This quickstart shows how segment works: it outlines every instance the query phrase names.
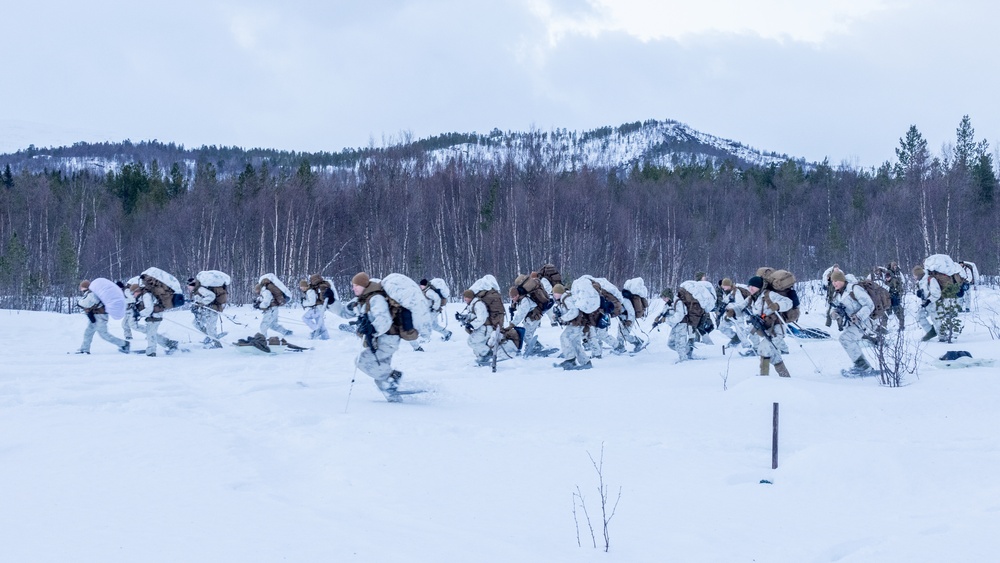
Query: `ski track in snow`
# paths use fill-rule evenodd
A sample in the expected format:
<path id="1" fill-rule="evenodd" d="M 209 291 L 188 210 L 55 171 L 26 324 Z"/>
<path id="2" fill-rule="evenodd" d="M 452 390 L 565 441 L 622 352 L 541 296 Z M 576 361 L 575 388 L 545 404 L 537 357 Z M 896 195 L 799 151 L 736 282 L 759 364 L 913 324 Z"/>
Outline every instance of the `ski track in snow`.
<path id="1" fill-rule="evenodd" d="M 584 561 L 959 561 L 993 561 L 1000 518 L 998 411 L 1000 368 L 937 369 L 926 361 L 902 389 L 881 388 L 875 378 L 849 379 L 838 375 L 850 362 L 836 340 L 788 340 L 790 380 L 756 377 L 758 358 L 725 357 L 719 346 L 695 348 L 704 361 L 675 364 L 666 327 L 650 332 L 651 345 L 635 357 L 605 354 L 589 371 L 565 372 L 551 367 L 554 357 L 500 362 L 496 374 L 476 366 L 459 328 L 449 343 L 434 336 L 419 354 L 403 342 L 392 363 L 404 372 L 403 387 L 429 390 L 389 405 L 367 375 L 353 370 L 360 340 L 335 328 L 342 320 L 328 312 L 329 341 L 307 341 L 300 309 L 282 308 L 281 321 L 296 332 L 288 340 L 314 350 L 265 356 L 236 349 L 202 350 L 188 311 L 168 311 L 161 330 L 193 351 L 155 358 L 123 353 L 96 337 L 89 357 L 69 354 L 80 345 L 86 317 L 0 310 L 0 434 L 0 539 L 5 561 Z M 996 358 L 997 345 L 983 325 L 1000 306 L 1000 293 L 981 289 L 957 344 L 928 343 L 924 361 L 950 350 L 969 350 L 975 358 Z M 602 549 L 597 474 L 589 456 L 599 460 L 603 446 L 603 474 L 611 504 L 622 493 L 610 530 L 611 551 L 594 550 L 583 512 L 576 513 L 583 547 L 577 545 L 572 496 L 579 486 Z M 226 321 L 227 343 L 257 331 L 252 309 L 227 310 L 248 328 Z M 780 402 L 780 467 L 771 471 L 771 403 Z M 822 327 L 822 306 L 813 299 L 802 326 Z M 559 329 L 542 322 L 540 342 L 557 347 Z M 660 301 L 641 324 L 647 332 Z M 146 345 L 138 334 L 132 347 Z"/>

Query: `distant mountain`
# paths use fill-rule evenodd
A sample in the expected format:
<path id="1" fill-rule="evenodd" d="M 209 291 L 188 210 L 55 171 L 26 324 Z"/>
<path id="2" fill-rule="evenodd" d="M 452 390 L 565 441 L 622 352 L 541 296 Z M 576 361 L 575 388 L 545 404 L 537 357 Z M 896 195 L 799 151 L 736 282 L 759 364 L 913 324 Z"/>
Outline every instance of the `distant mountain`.
<path id="1" fill-rule="evenodd" d="M 324 152 L 310 153 L 271 149 L 205 146 L 191 150 L 178 144 L 153 141 L 111 143 L 76 143 L 70 146 L 43 148 L 33 147 L 0 156 L 0 167 L 9 164 L 15 173 L 25 170 L 35 172 L 60 170 L 69 173 L 85 170 L 102 174 L 128 163 L 157 161 L 162 170 L 180 163 L 190 176 L 200 162 L 210 163 L 221 177 L 239 174 L 249 165 L 258 167 L 265 163 L 273 170 L 296 169 L 306 162 L 317 174 L 353 172 L 365 159 L 379 156 L 400 158 L 415 165 L 430 168 L 455 160 L 497 162 L 513 161 L 520 165 L 537 165 L 567 171 L 584 167 L 625 170 L 646 165 L 671 167 L 683 164 L 719 164 L 728 161 L 741 168 L 779 163 L 791 159 L 787 155 L 760 151 L 736 142 L 697 131 L 679 122 L 649 120 L 581 132 L 558 129 L 553 131 L 503 132 L 496 129 L 485 135 L 474 133 L 450 133 L 384 147 L 345 149 L 337 153 Z"/>

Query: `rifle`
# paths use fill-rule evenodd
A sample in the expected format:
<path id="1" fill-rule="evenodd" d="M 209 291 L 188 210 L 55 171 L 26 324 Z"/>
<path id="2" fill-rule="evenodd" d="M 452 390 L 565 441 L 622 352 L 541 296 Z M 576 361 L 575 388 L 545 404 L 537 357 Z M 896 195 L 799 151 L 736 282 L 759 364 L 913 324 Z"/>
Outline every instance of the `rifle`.
<path id="1" fill-rule="evenodd" d="M 361 315 L 356 320 L 356 333 L 364 339 L 365 346 L 369 348 L 373 353 L 377 351 L 377 346 L 374 338 L 375 332 L 375 328 L 367 315 Z"/>
<path id="2" fill-rule="evenodd" d="M 658 329 L 659 325 L 664 323 L 667 315 L 665 310 L 659 314 L 654 320 L 653 325 L 652 323 L 651 329 Z"/>
<path id="3" fill-rule="evenodd" d="M 472 327 L 471 322 L 474 318 L 474 314 L 471 312 L 465 314 L 457 312 L 456 311 L 455 316 L 456 319 L 467 332 L 471 334 L 474 330 Z"/>
<path id="4" fill-rule="evenodd" d="M 756 329 L 757 329 L 764 338 L 776 348 L 777 348 L 768 332 L 768 329 L 763 317 L 753 314 L 747 309 L 743 309 L 743 311 L 749 319 L 750 324 Z M 780 313 L 776 313 L 780 317 Z"/>
<path id="5" fill-rule="evenodd" d="M 843 331 L 845 327 L 849 327 L 852 323 L 844 305 L 839 303 L 835 303 L 831 302 L 830 305 L 831 310 L 837 313 L 837 323 L 839 331 Z"/>

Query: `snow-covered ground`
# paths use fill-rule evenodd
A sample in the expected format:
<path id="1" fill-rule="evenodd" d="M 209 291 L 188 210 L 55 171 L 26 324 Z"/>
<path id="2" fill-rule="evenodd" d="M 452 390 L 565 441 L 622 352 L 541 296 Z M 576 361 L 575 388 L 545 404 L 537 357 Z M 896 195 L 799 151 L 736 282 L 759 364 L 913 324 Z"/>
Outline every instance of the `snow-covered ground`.
<path id="1" fill-rule="evenodd" d="M 919 375 L 896 389 L 838 375 L 850 362 L 836 341 L 789 341 L 791 380 L 757 377 L 757 358 L 724 357 L 719 346 L 696 349 L 703 360 L 676 364 L 664 331 L 652 331 L 649 349 L 635 357 L 606 355 L 590 371 L 566 372 L 552 368 L 553 358 L 500 362 L 497 373 L 476 366 L 460 328 L 451 342 L 432 341 L 421 354 L 404 345 L 393 361 L 409 384 L 432 390 L 400 404 L 387 404 L 368 376 L 358 373 L 352 390 L 353 362 L 361 343 L 352 335 L 334 330 L 332 340 L 315 343 L 293 335 L 291 342 L 315 346 L 308 352 L 264 356 L 231 347 L 149 358 L 123 354 L 96 338 L 90 356 L 74 355 L 87 319 L 77 316 L 0 310 L 0 559 L 13 562 L 428 561 L 550 562 L 607 561 L 923 562 L 996 560 L 1000 523 L 1000 408 L 1000 368 L 939 369 L 928 362 L 948 349 L 968 350 L 977 358 L 996 358 L 997 346 L 984 325 L 1000 307 L 1000 295 L 982 290 L 957 344 L 930 343 Z M 609 529 L 610 553 L 604 554 L 596 461 L 603 450 L 603 476 L 611 504 L 622 493 Z M 195 339 L 188 311 L 169 312 L 162 331 L 185 342 Z M 227 322 L 228 342 L 255 332 L 252 310 L 229 310 L 249 328 Z M 780 403 L 780 466 L 771 470 L 771 425 L 773 402 Z M 284 309 L 281 319 L 301 335 L 300 310 Z M 598 550 L 579 503 L 573 516 L 577 487 L 585 500 Z M 558 329 L 544 326 L 540 337 L 547 345 L 558 345 Z M 816 309 L 801 324 L 823 326 Z M 331 328 L 341 321 L 328 313 Z"/>

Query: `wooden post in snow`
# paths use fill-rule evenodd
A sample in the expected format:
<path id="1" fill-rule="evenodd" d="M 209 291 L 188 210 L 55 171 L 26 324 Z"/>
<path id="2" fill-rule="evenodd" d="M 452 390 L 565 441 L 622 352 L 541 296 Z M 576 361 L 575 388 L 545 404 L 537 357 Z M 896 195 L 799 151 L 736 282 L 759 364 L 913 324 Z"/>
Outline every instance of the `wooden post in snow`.
<path id="1" fill-rule="evenodd" d="M 775 402 L 773 406 L 772 435 L 772 469 L 776 469 L 778 466 L 778 434 L 779 412 L 779 403 Z"/>

